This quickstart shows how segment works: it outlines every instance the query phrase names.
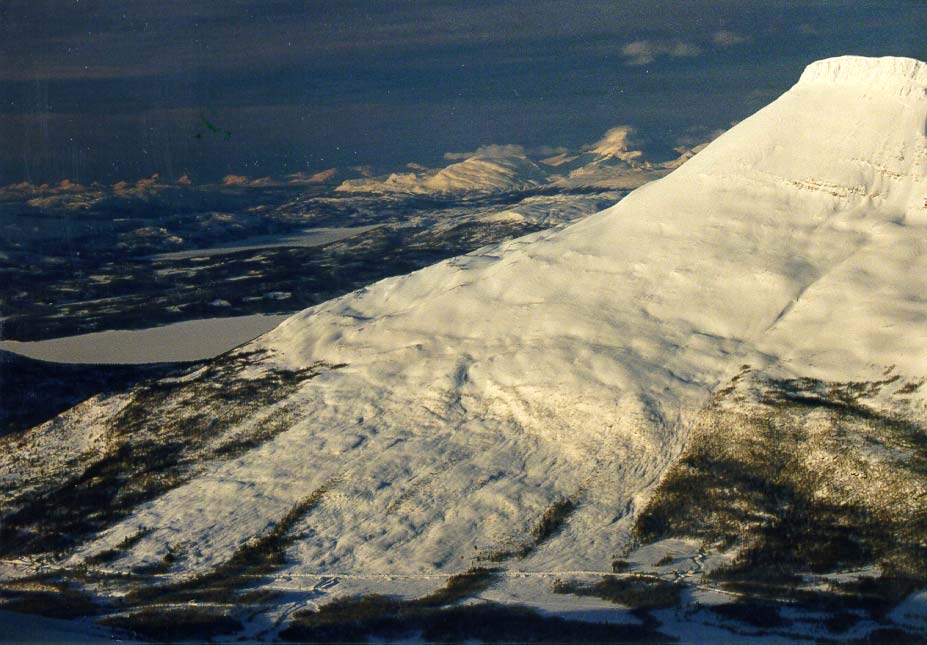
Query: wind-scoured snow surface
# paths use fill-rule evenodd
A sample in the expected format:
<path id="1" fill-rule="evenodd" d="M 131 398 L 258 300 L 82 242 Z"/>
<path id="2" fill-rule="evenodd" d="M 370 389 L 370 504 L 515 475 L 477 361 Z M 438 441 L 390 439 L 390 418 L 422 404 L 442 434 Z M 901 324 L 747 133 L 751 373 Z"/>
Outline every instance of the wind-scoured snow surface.
<path id="1" fill-rule="evenodd" d="M 118 566 L 146 563 L 162 556 L 165 543 L 177 547 L 175 570 L 203 570 L 226 560 L 245 541 L 268 530 L 300 500 L 323 489 L 321 500 L 299 523 L 286 574 L 419 574 L 460 571 L 483 558 L 519 551 L 518 569 L 542 571 L 604 570 L 627 543 L 632 512 L 685 444 L 687 425 L 716 386 L 747 364 L 772 371 L 846 381 L 875 378 L 892 364 L 901 376 L 920 378 L 927 368 L 927 65 L 910 59 L 845 57 L 813 63 L 788 93 L 729 131 L 669 176 L 636 190 L 616 206 L 564 229 L 539 233 L 379 283 L 300 313 L 242 350 L 270 350 L 269 366 L 294 369 L 321 363 L 346 366 L 304 382 L 286 403 L 300 417 L 289 430 L 148 503 L 81 551 L 89 556 L 148 529 Z M 549 507 L 567 499 L 576 506 L 561 530 L 543 541 L 534 530 Z"/>

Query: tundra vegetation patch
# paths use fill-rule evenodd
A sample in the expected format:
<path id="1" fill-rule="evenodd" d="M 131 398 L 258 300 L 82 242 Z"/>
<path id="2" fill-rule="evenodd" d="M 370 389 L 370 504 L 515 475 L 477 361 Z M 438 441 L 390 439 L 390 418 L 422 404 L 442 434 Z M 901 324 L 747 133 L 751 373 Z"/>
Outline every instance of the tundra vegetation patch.
<path id="1" fill-rule="evenodd" d="M 706 573 L 706 580 L 740 596 L 827 612 L 860 612 L 868 618 L 879 621 L 912 592 L 927 587 L 927 437 L 923 418 L 898 412 L 913 386 L 891 376 L 880 382 L 828 382 L 807 378 L 775 380 L 745 370 L 702 411 L 681 457 L 670 468 L 636 521 L 633 535 L 641 545 L 669 538 L 696 538 L 706 548 L 731 554 L 729 562 Z M 714 609 L 731 619 L 751 613 L 751 621 L 777 622 L 768 604 L 762 611 L 742 612 L 739 604 Z M 876 403 L 877 397 L 898 403 L 891 412 Z"/>
<path id="2" fill-rule="evenodd" d="M 99 443 L 102 451 L 88 451 L 83 463 L 72 463 L 63 480 L 45 477 L 48 473 L 36 472 L 37 486 L 22 486 L 22 480 L 0 481 L 0 554 L 7 556 L 29 556 L 68 551 L 86 537 L 111 527 L 138 506 L 178 486 L 198 474 L 209 461 L 229 459 L 261 444 L 288 428 L 293 418 L 291 409 L 276 406 L 304 382 L 333 367 L 320 364 L 297 370 L 265 370 L 255 375 L 243 375 L 255 355 L 241 352 L 224 355 L 204 368 L 190 370 L 190 377 L 164 378 L 139 385 L 123 396 L 124 404 L 108 422 Z M 27 449 L 31 435 L 27 433 L 0 437 L 0 444 L 9 452 L 5 455 L 9 472 L 31 473 L 35 468 L 37 456 Z"/>

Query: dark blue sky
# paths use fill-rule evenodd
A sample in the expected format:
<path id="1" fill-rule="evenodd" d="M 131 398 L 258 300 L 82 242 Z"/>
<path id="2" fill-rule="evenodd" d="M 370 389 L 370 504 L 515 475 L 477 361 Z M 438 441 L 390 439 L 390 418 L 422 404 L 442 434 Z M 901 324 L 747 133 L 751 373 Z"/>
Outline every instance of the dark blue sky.
<path id="1" fill-rule="evenodd" d="M 807 62 L 845 53 L 927 57 L 927 3 L 921 0 L 864 2 L 714 0 L 553 2 L 542 0 L 423 2 L 223 0 L 0 0 L 0 184 L 21 181 L 132 179 L 158 172 L 169 178 L 190 174 L 196 181 L 209 181 L 230 172 L 257 176 L 356 164 L 388 167 L 412 161 L 433 165 L 448 151 L 462 151 L 493 143 L 573 147 L 596 140 L 609 126 L 635 125 L 652 153 L 665 152 L 680 140 L 695 140 L 752 113 L 793 84 Z"/>

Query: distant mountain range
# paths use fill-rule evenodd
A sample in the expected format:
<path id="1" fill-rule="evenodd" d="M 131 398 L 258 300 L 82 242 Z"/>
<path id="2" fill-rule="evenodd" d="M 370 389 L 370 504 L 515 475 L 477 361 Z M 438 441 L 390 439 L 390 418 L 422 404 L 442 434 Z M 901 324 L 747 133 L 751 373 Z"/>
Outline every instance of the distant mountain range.
<path id="1" fill-rule="evenodd" d="M 335 189 L 342 192 L 397 193 L 444 195 L 524 191 L 546 186 L 565 188 L 583 188 L 632 189 L 667 173 L 693 154 L 692 149 L 682 147 L 678 149 L 680 157 L 669 162 L 651 163 L 645 160 L 643 152 L 632 148 L 633 128 L 617 127 L 609 131 L 599 142 L 574 152 L 565 151 L 553 156 L 531 155 L 518 146 L 488 146 L 466 156 L 463 160 L 439 169 L 415 167 L 412 172 L 394 173 L 384 177 L 368 177 L 345 180 Z"/>
<path id="2" fill-rule="evenodd" d="M 400 172 L 381 174 L 366 166 L 330 168 L 317 172 L 296 172 L 283 177 L 251 177 L 229 173 L 220 183 L 196 184 L 185 174 L 174 182 L 156 175 L 133 181 L 121 181 L 111 185 L 85 184 L 65 179 L 57 183 L 36 185 L 29 182 L 0 186 L 0 203 L 18 202 L 33 210 L 62 210 L 121 209 L 127 212 L 158 206 L 187 211 L 228 208 L 245 202 L 240 190 L 254 188 L 331 186 L 343 193 L 385 193 L 445 196 L 477 195 L 530 191 L 546 186 L 566 188 L 633 189 L 677 167 L 705 145 L 675 148 L 680 157 L 667 161 L 649 162 L 642 151 L 633 149 L 634 129 L 629 126 L 619 126 L 608 131 L 600 141 L 573 151 L 563 149 L 553 156 L 540 152 L 532 153 L 517 145 L 487 145 L 471 153 L 447 153 L 447 159 L 460 160 L 444 167 L 430 168 L 411 162 Z"/>

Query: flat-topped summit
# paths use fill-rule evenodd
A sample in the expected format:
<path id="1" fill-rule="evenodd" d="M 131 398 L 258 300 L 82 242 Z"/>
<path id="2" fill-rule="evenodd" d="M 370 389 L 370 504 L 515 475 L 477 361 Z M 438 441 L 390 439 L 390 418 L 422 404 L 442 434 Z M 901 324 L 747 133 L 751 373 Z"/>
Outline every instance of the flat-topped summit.
<path id="1" fill-rule="evenodd" d="M 818 83 L 854 84 L 885 89 L 890 87 L 895 88 L 906 94 L 916 91 L 927 93 L 927 63 L 910 58 L 898 57 L 886 57 L 874 58 L 858 56 L 841 56 L 816 61 L 808 65 L 799 80 L 799 84 Z"/>
<path id="2" fill-rule="evenodd" d="M 927 224 L 927 136 L 927 63 L 908 58 L 843 56 L 810 63 L 797 84 L 772 103 L 724 134 L 674 173 L 671 183 L 677 183 L 712 182 L 722 188 L 754 181 L 768 186 L 784 199 L 804 201 L 800 209 L 807 217 L 821 218 L 853 209 L 872 222 L 883 219 L 921 225 Z M 793 203 L 787 210 L 797 210 Z"/>

